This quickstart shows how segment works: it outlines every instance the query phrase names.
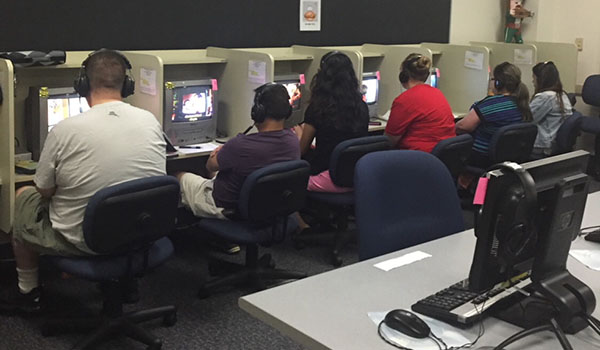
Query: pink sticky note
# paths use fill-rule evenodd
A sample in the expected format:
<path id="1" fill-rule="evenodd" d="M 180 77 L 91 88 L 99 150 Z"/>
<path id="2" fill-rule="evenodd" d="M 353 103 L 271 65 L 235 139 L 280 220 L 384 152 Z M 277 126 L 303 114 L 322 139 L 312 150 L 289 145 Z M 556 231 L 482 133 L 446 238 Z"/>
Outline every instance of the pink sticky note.
<path id="1" fill-rule="evenodd" d="M 218 91 L 218 86 L 217 79 L 211 79 L 212 86 L 212 90 L 217 91 Z"/>
<path id="2" fill-rule="evenodd" d="M 304 74 L 300 74 L 299 76 L 300 82 L 303 86 L 306 83 L 305 76 Z"/>
<path id="3" fill-rule="evenodd" d="M 438 68 L 434 69 L 436 70 L 436 74 L 437 78 L 441 78 L 441 76 L 440 69 Z"/>
<path id="4" fill-rule="evenodd" d="M 483 178 L 479 178 L 479 180 L 474 197 L 473 202 L 474 205 L 483 205 L 484 203 L 489 179 L 488 178 L 482 177 Z"/>
<path id="5" fill-rule="evenodd" d="M 378 81 L 379 80 L 381 79 L 380 72 L 380 71 L 376 71 L 376 75 Z"/>

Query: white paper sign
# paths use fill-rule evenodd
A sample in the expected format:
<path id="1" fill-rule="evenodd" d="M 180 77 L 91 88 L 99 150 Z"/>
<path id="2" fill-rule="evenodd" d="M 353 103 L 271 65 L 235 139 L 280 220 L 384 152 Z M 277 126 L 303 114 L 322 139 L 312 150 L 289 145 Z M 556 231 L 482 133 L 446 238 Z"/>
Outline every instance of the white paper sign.
<path id="1" fill-rule="evenodd" d="M 299 17 L 300 23 L 299 27 L 301 31 L 320 31 L 321 15 L 321 0 L 300 0 L 300 15 Z"/>
<path id="2" fill-rule="evenodd" d="M 139 82 L 140 92 L 154 96 L 156 95 L 156 70 L 143 68 L 140 68 L 140 77 Z"/>
<path id="3" fill-rule="evenodd" d="M 533 64 L 533 50 L 531 49 L 514 49 L 514 59 L 513 63 L 516 64 L 523 64 L 528 65 Z"/>
<path id="4" fill-rule="evenodd" d="M 471 69 L 482 70 L 484 66 L 484 53 L 467 50 L 465 53 L 464 66 Z"/>
<path id="5" fill-rule="evenodd" d="M 395 268 L 410 264 L 417 261 L 427 258 L 432 256 L 430 254 L 419 251 L 414 251 L 416 252 L 409 253 L 399 257 L 391 259 L 376 264 L 373 266 L 387 272 Z"/>
<path id="6" fill-rule="evenodd" d="M 262 84 L 266 83 L 266 62 L 261 61 L 249 60 L 248 67 L 248 78 L 249 82 L 257 83 Z"/>

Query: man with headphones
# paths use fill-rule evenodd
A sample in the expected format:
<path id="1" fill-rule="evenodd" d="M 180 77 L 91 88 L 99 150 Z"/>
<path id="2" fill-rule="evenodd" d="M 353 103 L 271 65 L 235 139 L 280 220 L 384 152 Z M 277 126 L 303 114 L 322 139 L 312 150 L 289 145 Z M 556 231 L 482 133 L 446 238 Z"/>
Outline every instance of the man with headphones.
<path id="1" fill-rule="evenodd" d="M 247 176 L 253 171 L 273 163 L 298 159 L 300 158 L 300 151 L 297 137 L 290 129 L 284 129 L 284 122 L 290 116 L 292 111 L 289 102 L 289 95 L 286 88 L 280 84 L 268 83 L 259 87 L 255 91 L 254 104 L 251 111 L 251 117 L 259 133 L 251 134 L 240 134 L 212 152 L 206 164 L 210 179 L 205 178 L 191 173 L 178 173 L 176 177 L 180 180 L 182 195 L 182 202 L 196 216 L 203 217 L 224 218 L 223 209 L 236 209 L 241 188 Z"/>
<path id="2" fill-rule="evenodd" d="M 75 90 L 86 99 L 91 109 L 84 113 L 64 120 L 52 128 L 47 137 L 40 158 L 34 179 L 35 186 L 20 187 L 16 193 L 16 207 L 12 233 L 13 246 L 18 276 L 18 290 L 9 290 L 0 299 L 0 310 L 34 312 L 40 309 L 41 290 L 38 283 L 38 253 L 73 256 L 95 254 L 85 244 L 81 227 L 88 200 L 100 189 L 126 181 L 144 177 L 164 175 L 166 168 L 165 142 L 159 122 L 151 113 L 123 102 L 122 98 L 131 95 L 134 90 L 134 80 L 126 73 L 131 69 L 131 65 L 125 56 L 117 51 L 103 49 L 91 53 L 83 63 L 74 83 Z"/>

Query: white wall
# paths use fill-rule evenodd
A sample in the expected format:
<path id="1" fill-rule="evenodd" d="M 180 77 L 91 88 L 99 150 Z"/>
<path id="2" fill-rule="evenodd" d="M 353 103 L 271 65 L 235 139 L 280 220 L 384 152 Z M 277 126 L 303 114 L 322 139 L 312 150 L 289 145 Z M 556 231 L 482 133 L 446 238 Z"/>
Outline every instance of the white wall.
<path id="1" fill-rule="evenodd" d="M 503 0 L 452 0 L 451 7 L 450 36 L 450 42 L 457 44 L 467 44 L 471 41 L 502 41 L 503 33 L 502 27 L 504 22 L 504 7 Z"/>

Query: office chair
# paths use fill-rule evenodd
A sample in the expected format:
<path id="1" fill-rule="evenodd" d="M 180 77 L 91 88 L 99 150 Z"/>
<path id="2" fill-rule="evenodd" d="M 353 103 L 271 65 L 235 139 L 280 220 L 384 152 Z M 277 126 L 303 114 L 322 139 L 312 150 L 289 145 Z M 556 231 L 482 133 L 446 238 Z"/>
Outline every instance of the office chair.
<path id="1" fill-rule="evenodd" d="M 301 209 L 304 205 L 306 198 L 308 180 L 310 173 L 309 164 L 303 159 L 272 164 L 251 173 L 245 180 L 240 193 L 237 211 L 228 215 L 232 220 L 211 219 L 203 218 L 195 226 L 229 242 L 235 243 L 246 247 L 245 264 L 237 267 L 237 272 L 209 281 L 200 288 L 198 294 L 199 298 L 205 298 L 221 287 L 242 283 L 252 284 L 259 289 L 264 288 L 264 280 L 280 280 L 305 278 L 306 274 L 297 272 L 275 269 L 270 255 L 266 254 L 259 258 L 259 245 L 268 245 L 282 241 L 285 237 L 289 215 Z M 213 270 L 209 265 L 209 272 Z"/>
<path id="2" fill-rule="evenodd" d="M 553 150 L 552 155 L 556 155 L 566 153 L 573 151 L 576 140 L 579 135 L 583 117 L 580 112 L 574 111 L 573 114 L 565 119 L 559 128 L 556 135 L 555 145 L 553 146 Z"/>
<path id="3" fill-rule="evenodd" d="M 593 160 L 590 164 L 592 168 L 589 173 L 591 173 L 597 180 L 600 179 L 600 117 L 583 117 L 581 124 L 581 131 L 593 134 L 595 135 L 595 150 Z M 596 107 L 600 107 L 600 74 L 587 77 L 582 88 L 582 97 L 584 102 L 589 105 Z"/>
<path id="4" fill-rule="evenodd" d="M 521 163 L 529 161 L 530 157 L 537 134 L 537 126 L 531 123 L 516 123 L 499 128 L 493 136 L 490 142 L 488 157 L 490 165 L 506 161 L 512 161 L 517 163 Z M 478 176 L 484 173 L 485 169 L 467 164 L 466 171 L 474 174 Z"/>
<path id="5" fill-rule="evenodd" d="M 42 328 L 43 335 L 48 336 L 71 331 L 82 331 L 100 327 L 76 345 L 74 349 L 89 349 L 99 342 L 112 338 L 115 333 L 120 333 L 148 345 L 148 349 L 156 350 L 161 348 L 163 342 L 136 324 L 161 317 L 165 326 L 173 326 L 176 322 L 176 307 L 171 305 L 152 309 L 123 314 L 123 286 L 141 273 L 162 263 L 173 254 L 173 245 L 166 236 L 174 229 L 179 198 L 179 182 L 172 176 L 156 176 L 129 181 L 102 189 L 95 194 L 88 203 L 82 225 L 85 242 L 90 249 L 99 254 L 93 256 L 71 257 L 49 256 L 48 261 L 62 271 L 74 276 L 100 283 L 104 299 L 103 313 L 108 319 L 55 320 L 47 322 Z"/>
<path id="6" fill-rule="evenodd" d="M 340 251 L 351 238 L 352 234 L 347 231 L 348 225 L 348 216 L 353 214 L 355 200 L 353 192 L 338 193 L 316 192 L 308 192 L 308 196 L 311 201 L 322 203 L 332 209 L 336 227 L 335 234 L 331 235 L 320 233 L 301 235 L 293 237 L 297 248 L 302 247 L 304 243 L 320 243 L 324 242 L 332 247 L 331 254 L 332 264 L 337 267 L 344 263 L 339 255 Z M 334 184 L 338 186 L 350 188 L 354 187 L 354 176 L 355 166 L 358 160 L 363 156 L 368 153 L 386 150 L 390 149 L 389 139 L 385 136 L 367 136 L 344 141 L 338 144 L 334 149 L 331 156 L 329 170 L 330 176 Z"/>
<path id="7" fill-rule="evenodd" d="M 435 146 L 431 152 L 431 154 L 441 160 L 448 169 L 455 183 L 456 183 L 459 175 L 463 172 L 466 167 L 467 161 L 472 148 L 473 140 L 472 136 L 468 134 L 465 134 L 446 139 L 441 141 Z"/>
<path id="8" fill-rule="evenodd" d="M 459 232 L 464 230 L 463 217 L 455 186 L 448 170 L 442 162 L 433 155 L 418 151 L 392 150 L 365 155 L 356 165 L 355 182 L 356 217 L 359 235 L 359 259 L 364 260 Z"/>

